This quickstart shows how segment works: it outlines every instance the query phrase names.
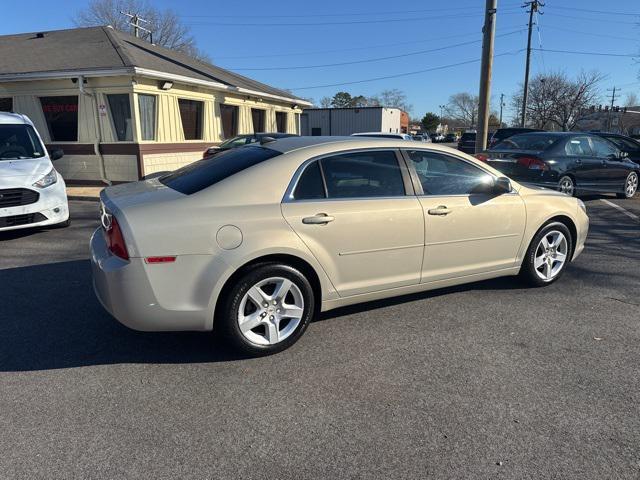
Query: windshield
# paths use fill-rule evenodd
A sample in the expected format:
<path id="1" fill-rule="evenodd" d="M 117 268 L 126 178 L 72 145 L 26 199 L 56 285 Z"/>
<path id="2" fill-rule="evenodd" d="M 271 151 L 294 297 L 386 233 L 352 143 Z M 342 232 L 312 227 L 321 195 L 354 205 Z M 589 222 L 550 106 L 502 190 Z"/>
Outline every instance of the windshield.
<path id="1" fill-rule="evenodd" d="M 257 146 L 248 146 L 246 147 L 226 150 L 214 156 L 197 161 L 179 169 L 161 178 L 160 182 L 167 186 L 184 194 L 189 195 L 202 190 L 256 164 L 281 154 L 281 152 Z"/>
<path id="2" fill-rule="evenodd" d="M 541 151 L 546 149 L 558 140 L 558 136 L 541 134 L 518 134 L 505 139 L 493 147 L 493 150 L 518 150 Z"/>
<path id="3" fill-rule="evenodd" d="M 0 160 L 8 160 L 38 158 L 45 156 L 45 151 L 34 130 L 30 125 L 20 124 L 0 124 Z"/>

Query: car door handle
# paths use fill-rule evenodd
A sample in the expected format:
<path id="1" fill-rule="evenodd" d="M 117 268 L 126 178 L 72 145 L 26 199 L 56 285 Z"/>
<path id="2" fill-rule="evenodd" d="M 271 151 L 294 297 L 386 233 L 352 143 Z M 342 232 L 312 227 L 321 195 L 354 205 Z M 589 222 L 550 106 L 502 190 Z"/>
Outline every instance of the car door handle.
<path id="1" fill-rule="evenodd" d="M 431 215 L 443 216 L 447 215 L 452 212 L 452 210 L 443 205 L 441 205 L 436 208 L 428 210 L 428 214 Z"/>
<path id="2" fill-rule="evenodd" d="M 582 160 L 580 159 L 578 159 L 574 162 L 577 164 L 581 164 L 582 162 Z"/>
<path id="3" fill-rule="evenodd" d="M 335 217 L 328 215 L 325 213 L 319 213 L 309 217 L 305 217 L 302 219 L 302 223 L 305 224 L 318 225 L 322 225 L 326 224 L 335 220 Z"/>

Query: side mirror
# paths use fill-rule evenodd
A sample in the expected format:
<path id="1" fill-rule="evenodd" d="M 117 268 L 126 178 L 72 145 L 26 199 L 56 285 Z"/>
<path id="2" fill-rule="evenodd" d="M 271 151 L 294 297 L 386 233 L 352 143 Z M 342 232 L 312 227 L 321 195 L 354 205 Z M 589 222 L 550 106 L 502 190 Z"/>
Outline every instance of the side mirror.
<path id="1" fill-rule="evenodd" d="M 506 177 L 500 177 L 495 180 L 493 187 L 493 191 L 498 195 L 508 193 L 512 191 L 512 186 L 510 180 Z"/>
<path id="2" fill-rule="evenodd" d="M 620 160 L 621 159 L 624 159 L 629 157 L 629 152 L 625 151 L 621 151 L 619 155 Z"/>
<path id="3" fill-rule="evenodd" d="M 65 155 L 64 154 L 63 150 L 59 149 L 57 149 L 52 151 L 51 150 L 49 157 L 51 161 L 54 161 L 59 159 L 63 157 Z"/>

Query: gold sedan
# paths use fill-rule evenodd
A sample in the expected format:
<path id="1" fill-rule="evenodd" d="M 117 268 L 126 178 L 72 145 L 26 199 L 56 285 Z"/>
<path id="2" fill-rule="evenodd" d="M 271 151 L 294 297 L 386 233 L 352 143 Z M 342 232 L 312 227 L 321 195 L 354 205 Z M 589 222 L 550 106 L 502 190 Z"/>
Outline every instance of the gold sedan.
<path id="1" fill-rule="evenodd" d="M 266 138 L 259 144 L 234 149 L 194 163 L 162 177 L 105 189 L 102 193 L 102 227 L 93 234 L 91 245 L 95 291 L 105 308 L 121 322 L 137 330 L 215 330 L 238 348 L 252 354 L 272 353 L 287 348 L 299 339 L 317 312 L 347 305 L 503 276 L 518 275 L 531 286 L 549 285 L 559 278 L 569 263 L 583 250 L 588 228 L 588 218 L 581 200 L 550 190 L 529 188 L 512 181 L 484 163 L 450 148 L 429 144 L 413 144 L 400 140 L 347 137 L 293 137 L 275 140 Z"/>

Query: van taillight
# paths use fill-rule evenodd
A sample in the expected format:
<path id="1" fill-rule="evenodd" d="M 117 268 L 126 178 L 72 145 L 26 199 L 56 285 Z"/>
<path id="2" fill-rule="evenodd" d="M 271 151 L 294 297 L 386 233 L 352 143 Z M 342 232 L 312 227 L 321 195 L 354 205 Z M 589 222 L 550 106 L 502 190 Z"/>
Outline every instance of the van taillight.
<path id="1" fill-rule="evenodd" d="M 545 171 L 549 169 L 548 165 L 543 161 L 537 158 L 524 156 L 518 158 L 518 164 L 519 164 L 529 169 L 536 170 L 540 170 Z"/>
<path id="2" fill-rule="evenodd" d="M 112 216 L 110 226 L 105 232 L 108 249 L 115 255 L 125 260 L 129 260 L 129 256 L 121 229 L 114 215 Z"/>

